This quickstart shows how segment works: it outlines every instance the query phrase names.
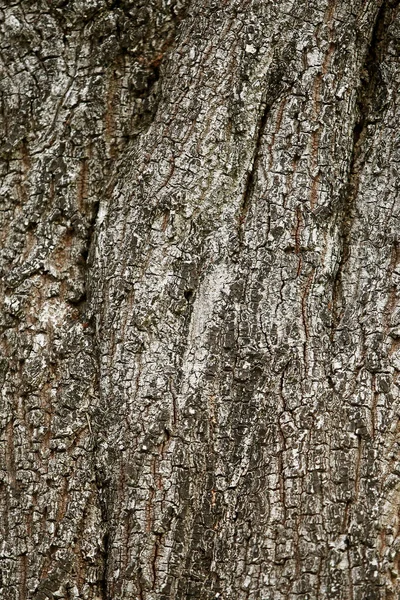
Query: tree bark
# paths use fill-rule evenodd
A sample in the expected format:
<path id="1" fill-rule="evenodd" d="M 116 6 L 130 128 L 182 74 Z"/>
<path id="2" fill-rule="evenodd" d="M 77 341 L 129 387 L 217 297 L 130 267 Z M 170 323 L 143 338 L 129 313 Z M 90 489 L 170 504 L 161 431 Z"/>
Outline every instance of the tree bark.
<path id="1" fill-rule="evenodd" d="M 83 600 L 295 600 L 394 600 L 400 597 L 400 307 L 399 303 L 400 241 L 399 162 L 400 9 L 397 1 L 381 0 L 30 0 L 0 1 L 1 119 L 1 375 L 0 596 L 6 600 L 78 599 Z"/>

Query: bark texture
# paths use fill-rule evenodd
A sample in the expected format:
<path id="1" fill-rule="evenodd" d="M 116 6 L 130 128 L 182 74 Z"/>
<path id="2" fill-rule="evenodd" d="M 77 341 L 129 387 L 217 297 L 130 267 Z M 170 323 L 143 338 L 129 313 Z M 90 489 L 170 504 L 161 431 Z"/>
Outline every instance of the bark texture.
<path id="1" fill-rule="evenodd" d="M 400 596 L 400 201 L 400 57 L 400 6 L 393 0 L 0 0 L 1 124 L 1 289 L 0 596 L 6 600 L 296 600 L 397 600 Z"/>

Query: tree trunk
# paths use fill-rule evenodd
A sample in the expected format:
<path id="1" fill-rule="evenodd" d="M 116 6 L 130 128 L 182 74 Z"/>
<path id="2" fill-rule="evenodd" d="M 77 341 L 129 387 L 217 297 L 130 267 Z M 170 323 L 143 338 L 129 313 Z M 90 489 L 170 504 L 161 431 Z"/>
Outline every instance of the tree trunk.
<path id="1" fill-rule="evenodd" d="M 397 1 L 359 0 L 1 0 L 1 203 L 1 376 L 0 597 L 5 600 L 79 599 L 84 600 L 317 600 L 400 599 L 400 312 L 399 91 L 400 8 Z"/>

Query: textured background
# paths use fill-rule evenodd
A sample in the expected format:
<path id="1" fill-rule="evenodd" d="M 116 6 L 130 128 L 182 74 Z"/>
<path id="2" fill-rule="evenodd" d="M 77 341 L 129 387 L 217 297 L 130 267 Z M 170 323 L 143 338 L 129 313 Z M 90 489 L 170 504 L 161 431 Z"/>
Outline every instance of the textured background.
<path id="1" fill-rule="evenodd" d="M 400 98 L 400 8 L 398 2 L 371 0 L 0 0 L 1 288 L 0 596 L 5 600 L 214 600 L 398 600 L 400 592 L 400 307 L 399 303 L 400 255 Z"/>

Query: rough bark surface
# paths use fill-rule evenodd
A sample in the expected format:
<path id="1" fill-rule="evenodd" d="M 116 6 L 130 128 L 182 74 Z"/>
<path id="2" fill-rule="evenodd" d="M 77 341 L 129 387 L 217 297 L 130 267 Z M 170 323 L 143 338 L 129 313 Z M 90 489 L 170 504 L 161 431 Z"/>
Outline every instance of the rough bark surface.
<path id="1" fill-rule="evenodd" d="M 400 8 L 395 0 L 0 0 L 1 126 L 1 288 L 0 597 L 5 600 L 184 600 L 376 600 L 400 598 L 400 237 L 400 99 Z"/>

